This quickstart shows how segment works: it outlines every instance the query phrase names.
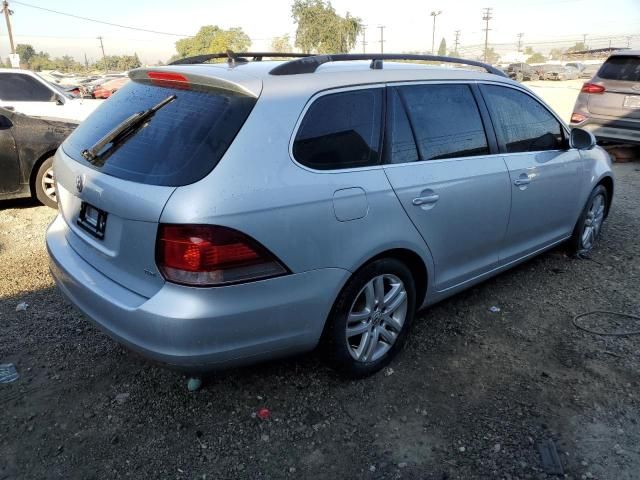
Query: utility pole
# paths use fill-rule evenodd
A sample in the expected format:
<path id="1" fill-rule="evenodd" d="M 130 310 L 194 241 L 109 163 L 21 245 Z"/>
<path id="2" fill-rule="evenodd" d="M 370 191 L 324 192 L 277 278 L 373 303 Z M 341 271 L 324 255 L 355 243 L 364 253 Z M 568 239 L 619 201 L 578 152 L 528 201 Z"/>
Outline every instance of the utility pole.
<path id="1" fill-rule="evenodd" d="M 632 37 L 630 36 L 626 36 L 625 39 L 626 37 L 627 44 L 627 48 L 630 48 L 631 41 Z"/>
<path id="2" fill-rule="evenodd" d="M 587 46 L 586 41 L 587 34 L 583 34 L 583 45 L 585 50 L 588 50 Z"/>
<path id="3" fill-rule="evenodd" d="M 100 41 L 100 45 L 101 47 L 103 60 L 105 72 L 108 71 L 107 65 L 105 52 L 103 44 L 103 38 L 104 37 L 100 36 L 96 38 Z"/>
<path id="4" fill-rule="evenodd" d="M 362 40 L 363 54 L 367 53 L 366 52 L 366 44 L 367 46 L 366 37 L 366 31 L 367 25 L 363 25 L 362 28 Z"/>
<path id="5" fill-rule="evenodd" d="M 10 17 L 13 13 L 9 8 L 9 3 L 5 0 L 2 3 L 2 4 L 5 17 L 7 28 L 10 44 L 12 54 L 16 53 L 13 36 L 11 24 Z"/>
<path id="6" fill-rule="evenodd" d="M 442 11 L 440 10 L 432 10 L 430 14 L 433 18 L 432 42 L 432 46 L 431 53 L 433 56 L 435 52 L 434 47 L 435 49 L 435 33 L 436 17 L 442 13 Z"/>
<path id="7" fill-rule="evenodd" d="M 87 57 L 86 52 L 84 52 L 85 67 L 88 71 L 89 68 L 89 65 Z"/>
<path id="8" fill-rule="evenodd" d="M 459 39 L 461 31 L 456 29 L 455 34 L 454 47 L 454 51 L 455 55 L 459 55 L 458 54 Z"/>
<path id="9" fill-rule="evenodd" d="M 488 46 L 488 38 L 489 26 L 489 22 L 492 18 L 491 13 L 492 15 L 492 8 L 488 7 L 483 9 L 483 19 L 486 23 L 484 28 L 485 34 L 484 57 L 484 61 L 487 62 Z"/>
<path id="10" fill-rule="evenodd" d="M 380 38 L 379 43 L 380 41 L 380 53 L 383 54 L 384 52 L 384 30 L 385 26 L 378 26 L 378 27 L 380 30 Z"/>
<path id="11" fill-rule="evenodd" d="M 517 51 L 520 52 L 522 51 L 522 38 L 524 34 L 525 33 L 519 33 L 517 34 L 518 40 L 518 46 Z"/>

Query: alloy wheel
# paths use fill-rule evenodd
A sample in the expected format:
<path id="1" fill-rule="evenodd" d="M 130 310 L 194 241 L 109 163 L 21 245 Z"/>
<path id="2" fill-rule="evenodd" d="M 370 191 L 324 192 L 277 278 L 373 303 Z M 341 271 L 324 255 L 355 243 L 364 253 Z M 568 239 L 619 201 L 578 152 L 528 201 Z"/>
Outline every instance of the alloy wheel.
<path id="1" fill-rule="evenodd" d="M 52 166 L 44 172 L 41 180 L 41 184 L 42 190 L 48 198 L 52 200 L 53 202 L 57 202 L 57 199 L 55 187 L 55 179 Z"/>
<path id="2" fill-rule="evenodd" d="M 375 277 L 362 288 L 356 298 L 349 312 L 346 324 L 346 340 L 349 352 L 354 359 L 361 362 L 373 362 L 379 359 L 389 351 L 399 336 L 407 317 L 408 297 L 404 283 L 396 275 L 384 274 Z"/>
<path id="3" fill-rule="evenodd" d="M 592 200 L 587 212 L 581 237 L 581 247 L 585 250 L 589 250 L 593 247 L 601 229 L 603 223 L 606 203 L 605 198 L 603 194 L 597 194 Z"/>

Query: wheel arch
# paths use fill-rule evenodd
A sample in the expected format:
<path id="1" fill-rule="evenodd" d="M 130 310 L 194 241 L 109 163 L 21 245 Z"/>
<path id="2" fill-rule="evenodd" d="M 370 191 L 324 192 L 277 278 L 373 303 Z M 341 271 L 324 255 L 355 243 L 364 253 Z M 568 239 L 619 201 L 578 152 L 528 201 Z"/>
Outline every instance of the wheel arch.
<path id="1" fill-rule="evenodd" d="M 601 178 L 596 185 L 596 187 L 601 185 L 607 190 L 608 200 L 605 213 L 605 219 L 608 215 L 613 198 L 614 190 L 614 182 L 612 177 L 607 175 Z"/>
<path id="2" fill-rule="evenodd" d="M 47 159 L 52 157 L 55 155 L 56 149 L 52 149 L 41 155 L 33 164 L 29 177 L 29 182 L 30 192 L 32 196 L 36 196 L 35 184 L 37 175 L 39 170 L 41 166 Z"/>

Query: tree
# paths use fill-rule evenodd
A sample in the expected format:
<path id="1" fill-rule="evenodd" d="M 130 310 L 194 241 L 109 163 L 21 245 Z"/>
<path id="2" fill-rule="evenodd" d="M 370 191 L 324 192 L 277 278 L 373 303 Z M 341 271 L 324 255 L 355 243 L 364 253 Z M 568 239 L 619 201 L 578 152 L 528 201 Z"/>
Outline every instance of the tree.
<path id="1" fill-rule="evenodd" d="M 527 60 L 526 63 L 530 64 L 539 63 L 543 63 L 546 61 L 546 57 L 542 55 L 542 54 L 538 52 L 534 52 Z"/>
<path id="2" fill-rule="evenodd" d="M 292 47 L 291 47 L 289 35 L 285 35 L 273 38 L 271 45 L 271 49 L 273 52 L 286 53 L 292 52 Z"/>
<path id="3" fill-rule="evenodd" d="M 330 3 L 323 0 L 295 0 L 292 7 L 292 16 L 297 26 L 295 42 L 295 46 L 301 49 L 306 53 L 327 53 L 348 52 L 354 48 L 357 37 L 362 32 L 362 19 L 351 16 L 348 11 L 345 17 L 338 15 Z"/>
<path id="4" fill-rule="evenodd" d="M 553 50 L 552 48 L 549 54 L 550 59 L 555 60 L 561 60 L 564 54 L 563 50 L 558 48 L 554 48 Z"/>
<path id="5" fill-rule="evenodd" d="M 16 52 L 20 57 L 20 61 L 28 65 L 30 60 L 36 53 L 32 45 L 27 44 L 16 44 Z"/>
<path id="6" fill-rule="evenodd" d="M 572 52 L 583 51 L 587 49 L 584 43 L 582 42 L 578 42 L 573 46 L 568 48 L 567 51 L 568 52 Z"/>
<path id="7" fill-rule="evenodd" d="M 524 52 L 527 55 L 533 55 L 534 53 L 534 51 L 532 47 L 530 46 L 526 46 Z"/>
<path id="8" fill-rule="evenodd" d="M 485 54 L 486 60 L 484 57 L 483 60 L 490 64 L 495 64 L 499 62 L 500 56 L 501 55 L 497 54 L 493 48 L 487 48 Z"/>
<path id="9" fill-rule="evenodd" d="M 207 25 L 201 27 L 194 37 L 181 39 L 176 42 L 176 48 L 179 58 L 210 53 L 221 53 L 230 50 L 238 52 L 246 51 L 251 44 L 250 38 L 238 27 L 225 30 L 215 25 Z"/>
<path id="10" fill-rule="evenodd" d="M 445 56 L 446 54 L 446 41 L 444 37 L 443 37 L 440 43 L 438 50 L 438 55 L 441 56 Z"/>

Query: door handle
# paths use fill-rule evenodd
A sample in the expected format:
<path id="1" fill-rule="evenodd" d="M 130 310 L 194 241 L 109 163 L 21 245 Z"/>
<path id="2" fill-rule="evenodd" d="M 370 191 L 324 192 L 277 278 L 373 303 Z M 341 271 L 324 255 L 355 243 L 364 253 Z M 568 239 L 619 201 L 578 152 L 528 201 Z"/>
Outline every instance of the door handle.
<path id="1" fill-rule="evenodd" d="M 419 206 L 427 204 L 431 204 L 436 203 L 439 199 L 439 195 L 437 194 L 433 194 L 425 196 L 414 198 L 411 203 L 416 206 Z"/>
<path id="2" fill-rule="evenodd" d="M 519 178 L 514 181 L 514 185 L 519 186 L 523 186 L 527 185 L 531 183 L 531 180 L 528 178 Z"/>

